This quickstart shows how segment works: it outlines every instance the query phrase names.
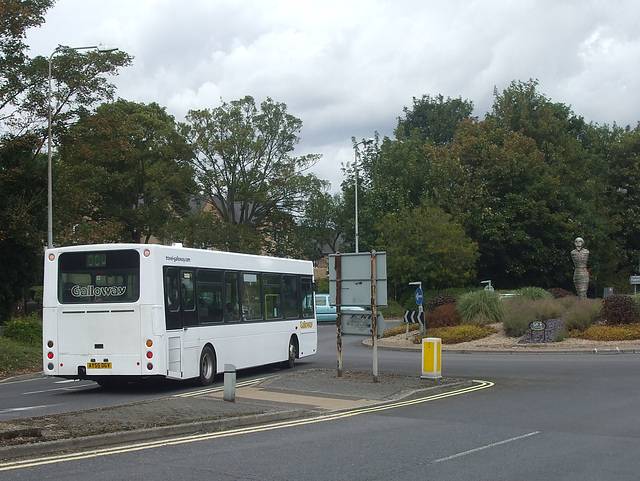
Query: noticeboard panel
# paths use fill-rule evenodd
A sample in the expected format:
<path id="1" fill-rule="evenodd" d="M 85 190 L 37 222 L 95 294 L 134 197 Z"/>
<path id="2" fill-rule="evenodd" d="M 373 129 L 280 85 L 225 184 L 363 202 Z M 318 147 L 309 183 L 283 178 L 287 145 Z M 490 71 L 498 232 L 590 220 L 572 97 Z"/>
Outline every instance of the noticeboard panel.
<path id="1" fill-rule="evenodd" d="M 356 313 L 342 313 L 341 324 L 343 335 L 350 335 L 371 336 L 373 328 L 372 317 L 372 311 L 364 311 Z M 381 338 L 386 329 L 386 325 L 384 317 L 381 312 L 377 311 L 376 314 L 376 333 L 378 338 Z"/>
<path id="2" fill-rule="evenodd" d="M 336 305 L 336 272 L 335 268 L 336 258 L 340 255 L 341 269 L 341 306 L 371 306 L 371 252 L 365 253 L 357 253 L 335 254 L 329 256 L 329 273 L 330 305 Z M 376 306 L 387 306 L 387 275 L 386 252 L 376 252 Z"/>

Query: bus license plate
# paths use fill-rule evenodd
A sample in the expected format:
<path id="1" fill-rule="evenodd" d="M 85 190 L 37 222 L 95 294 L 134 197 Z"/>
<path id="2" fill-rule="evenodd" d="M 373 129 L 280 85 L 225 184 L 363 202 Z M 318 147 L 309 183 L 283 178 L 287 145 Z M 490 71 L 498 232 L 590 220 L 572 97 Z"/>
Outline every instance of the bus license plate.
<path id="1" fill-rule="evenodd" d="M 87 363 L 87 369 L 112 369 L 112 363 L 110 362 L 91 362 Z"/>

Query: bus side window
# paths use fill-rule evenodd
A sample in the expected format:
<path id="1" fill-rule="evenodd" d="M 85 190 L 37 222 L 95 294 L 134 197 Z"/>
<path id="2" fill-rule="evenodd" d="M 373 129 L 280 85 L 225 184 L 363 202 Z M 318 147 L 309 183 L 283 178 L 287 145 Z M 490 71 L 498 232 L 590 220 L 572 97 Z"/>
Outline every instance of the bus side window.
<path id="1" fill-rule="evenodd" d="M 200 324 L 220 323 L 224 322 L 223 307 L 223 284 L 222 271 L 207 269 L 198 269 L 197 274 L 198 316 Z"/>
<path id="2" fill-rule="evenodd" d="M 284 288 L 283 292 L 284 306 L 284 312 L 285 318 L 297 318 L 300 316 L 299 312 L 297 276 L 285 275 L 283 277 L 283 284 Z"/>
<path id="3" fill-rule="evenodd" d="M 314 315 L 314 300 L 313 283 L 311 278 L 307 277 L 301 277 L 301 286 L 302 318 L 312 318 Z"/>
<path id="4" fill-rule="evenodd" d="M 186 311 L 191 311 L 195 310 L 194 282 L 193 272 L 189 271 L 181 271 L 182 277 L 181 281 L 182 295 L 183 309 Z"/>
<path id="5" fill-rule="evenodd" d="M 280 275 L 276 274 L 263 274 L 263 291 L 265 310 L 267 320 L 282 318 L 281 299 L 281 282 Z"/>
<path id="6" fill-rule="evenodd" d="M 225 315 L 227 322 L 236 322 L 240 320 L 240 298 L 238 288 L 238 281 L 239 277 L 237 272 L 225 272 Z"/>

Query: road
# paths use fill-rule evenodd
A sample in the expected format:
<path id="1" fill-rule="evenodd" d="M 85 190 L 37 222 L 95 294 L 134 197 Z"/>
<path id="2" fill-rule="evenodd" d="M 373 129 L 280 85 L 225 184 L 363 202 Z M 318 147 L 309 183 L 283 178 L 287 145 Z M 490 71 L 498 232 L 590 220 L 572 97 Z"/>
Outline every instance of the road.
<path id="1" fill-rule="evenodd" d="M 355 412 L 333 420 L 321 420 L 303 425 L 291 423 L 249 431 L 231 430 L 201 438 L 190 438 L 149 447 L 126 448 L 114 455 L 89 454 L 83 459 L 50 462 L 0 473 L 0 480 L 64 479 L 75 480 L 156 479 L 276 480 L 293 479 L 328 480 L 392 479 L 397 480 L 493 480 L 567 480 L 638 479 L 637 455 L 640 451 L 640 355 L 550 355 L 444 354 L 443 376 L 486 380 L 495 384 L 490 389 L 378 411 Z M 33 402 L 44 404 L 66 401 L 68 405 L 108 403 L 109 395 L 97 387 L 88 385 L 72 391 L 29 394 Z M 419 353 L 380 351 L 379 366 L 380 372 L 417 372 L 420 359 Z M 336 366 L 335 327 L 322 326 L 319 339 L 321 353 L 298 368 Z M 344 369 L 371 370 L 371 350 L 360 345 L 360 338 L 345 338 L 343 351 Z M 190 387 L 170 385 L 145 394 L 141 389 L 133 397 L 155 396 Z M 24 386 L 35 386 L 47 380 L 25 382 Z M 0 393 L 9 386 L 1 385 Z M 262 375 L 256 371 L 246 375 Z"/>

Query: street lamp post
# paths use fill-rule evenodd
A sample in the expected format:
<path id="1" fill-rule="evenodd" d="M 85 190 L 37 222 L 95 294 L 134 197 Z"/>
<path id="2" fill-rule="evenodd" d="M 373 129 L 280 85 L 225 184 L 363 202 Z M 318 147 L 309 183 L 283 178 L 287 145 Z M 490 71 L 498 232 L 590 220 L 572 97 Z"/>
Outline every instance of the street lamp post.
<path id="1" fill-rule="evenodd" d="M 355 179 L 354 191 L 355 207 L 355 252 L 359 254 L 359 243 L 358 220 L 358 168 L 357 164 L 359 155 L 358 145 L 370 145 L 375 139 L 368 139 L 354 144 L 354 157 Z"/>
<path id="2" fill-rule="evenodd" d="M 102 53 L 112 52 L 118 50 L 117 48 L 105 48 L 101 46 L 71 47 L 58 46 L 48 58 L 48 112 L 47 135 L 47 176 L 48 180 L 47 193 L 47 210 L 48 214 L 47 221 L 47 244 L 48 248 L 53 248 L 52 193 L 52 147 L 51 138 L 52 116 L 52 60 L 55 55 L 61 52 L 87 50 L 95 50 Z"/>

